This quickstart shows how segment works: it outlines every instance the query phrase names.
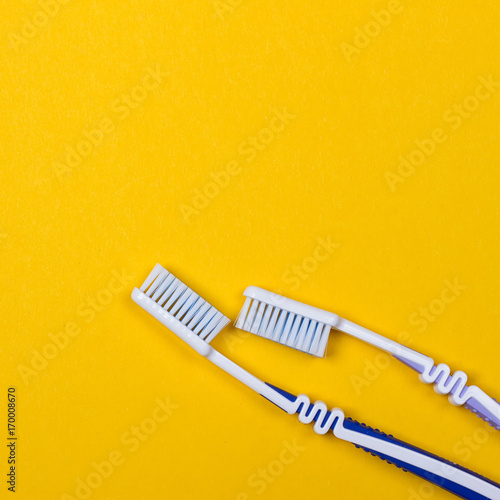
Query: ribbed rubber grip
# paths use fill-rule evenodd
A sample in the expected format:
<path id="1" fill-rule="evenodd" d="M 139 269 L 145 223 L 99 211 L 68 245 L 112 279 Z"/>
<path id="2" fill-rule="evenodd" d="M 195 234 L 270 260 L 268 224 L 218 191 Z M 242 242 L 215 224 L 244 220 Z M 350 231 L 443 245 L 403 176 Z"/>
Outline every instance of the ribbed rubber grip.
<path id="1" fill-rule="evenodd" d="M 396 458 L 390 454 L 355 444 L 355 446 L 394 465 L 406 471 L 414 474 L 464 499 L 471 500 L 483 500 L 500 499 L 500 485 L 478 474 L 452 462 L 408 444 L 392 436 L 353 420 L 345 417 L 343 424 L 344 429 L 380 440 L 385 447 L 387 443 L 415 452 L 425 457 L 433 458 L 437 466 L 430 470 L 420 465 Z M 459 477 L 463 480 L 458 481 Z"/>
<path id="2" fill-rule="evenodd" d="M 409 444 L 379 430 L 345 417 L 343 412 L 340 408 L 327 409 L 327 405 L 321 401 L 311 403 L 309 397 L 303 394 L 295 396 L 270 384 L 266 385 L 288 400 L 286 411 L 291 414 L 297 413 L 301 422 L 306 424 L 314 422 L 313 429 L 319 434 L 324 434 L 330 430 L 340 439 L 347 441 L 364 450 L 406 471 L 414 474 L 466 500 L 500 500 L 500 485 L 478 474 L 445 459 Z"/>

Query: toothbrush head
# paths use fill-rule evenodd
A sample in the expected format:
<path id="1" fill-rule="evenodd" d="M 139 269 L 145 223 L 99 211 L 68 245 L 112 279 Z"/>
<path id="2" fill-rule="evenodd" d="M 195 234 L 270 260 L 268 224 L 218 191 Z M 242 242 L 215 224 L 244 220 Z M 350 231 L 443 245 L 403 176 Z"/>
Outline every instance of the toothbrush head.
<path id="1" fill-rule="evenodd" d="M 246 299 L 243 307 L 234 325 L 238 328 L 318 357 L 324 357 L 331 327 L 335 327 L 340 319 L 337 315 L 296 301 L 257 287 L 249 286 L 244 293 Z"/>
<path id="2" fill-rule="evenodd" d="M 198 338 L 209 344 L 223 328 L 228 324 L 230 320 L 186 285 L 160 265 L 157 264 L 139 289 L 134 289 L 132 296 L 133 300 L 191 345 L 194 334 L 197 338 L 194 343 L 199 346 Z"/>

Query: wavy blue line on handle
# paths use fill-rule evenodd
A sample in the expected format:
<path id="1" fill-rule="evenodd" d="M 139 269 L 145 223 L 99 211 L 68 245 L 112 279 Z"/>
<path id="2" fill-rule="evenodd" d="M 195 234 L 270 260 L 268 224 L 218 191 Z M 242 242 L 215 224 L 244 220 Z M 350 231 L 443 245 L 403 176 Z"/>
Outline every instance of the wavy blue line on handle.
<path id="1" fill-rule="evenodd" d="M 406 472 L 410 472 L 458 496 L 467 500 L 490 500 L 485 496 L 434 473 L 420 468 L 414 465 L 370 449 L 355 444 L 355 446 L 400 468 Z M 500 484 L 495 482 L 459 465 L 400 440 L 377 429 L 373 429 L 365 424 L 360 423 L 350 418 L 346 417 L 342 423 L 344 429 L 366 435 L 418 453 L 432 458 L 442 463 L 444 467 L 450 467 L 460 470 L 492 485 L 500 490 Z M 296 401 L 297 397 L 271 384 L 265 383 L 270 387 L 287 399 L 292 402 Z M 313 410 L 314 405 L 310 404 L 306 411 L 306 414 Z M 301 413 L 303 410 L 303 404 L 301 404 L 295 413 Z M 337 418 L 331 426 L 332 431 L 338 423 Z M 330 411 L 324 417 L 324 422 L 329 418 Z"/>

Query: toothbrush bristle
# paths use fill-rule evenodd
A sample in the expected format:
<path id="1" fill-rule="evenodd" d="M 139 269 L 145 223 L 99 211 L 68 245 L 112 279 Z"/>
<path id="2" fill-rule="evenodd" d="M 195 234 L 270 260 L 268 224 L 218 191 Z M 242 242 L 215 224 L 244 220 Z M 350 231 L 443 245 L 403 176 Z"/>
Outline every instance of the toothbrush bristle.
<path id="1" fill-rule="evenodd" d="M 206 342 L 210 343 L 221 330 L 231 321 L 209 303 L 161 266 L 157 264 L 139 290 L 153 300 L 172 316 L 179 321 Z"/>
<path id="2" fill-rule="evenodd" d="M 235 327 L 296 349 L 320 357 L 324 356 L 331 327 L 326 324 L 283 309 L 274 305 L 247 296 L 243 307 L 235 323 Z"/>

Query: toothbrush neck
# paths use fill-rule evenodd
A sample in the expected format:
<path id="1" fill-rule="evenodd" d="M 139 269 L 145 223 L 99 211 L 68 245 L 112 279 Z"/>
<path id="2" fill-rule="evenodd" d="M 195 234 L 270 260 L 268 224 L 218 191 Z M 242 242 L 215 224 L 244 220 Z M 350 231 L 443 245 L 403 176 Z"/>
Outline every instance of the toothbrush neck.
<path id="1" fill-rule="evenodd" d="M 269 385 L 259 379 L 232 361 L 210 346 L 210 350 L 205 357 L 210 361 L 257 393 L 261 395 L 285 411 L 291 414 L 295 412 L 292 402 L 286 397 L 275 390 Z"/>

